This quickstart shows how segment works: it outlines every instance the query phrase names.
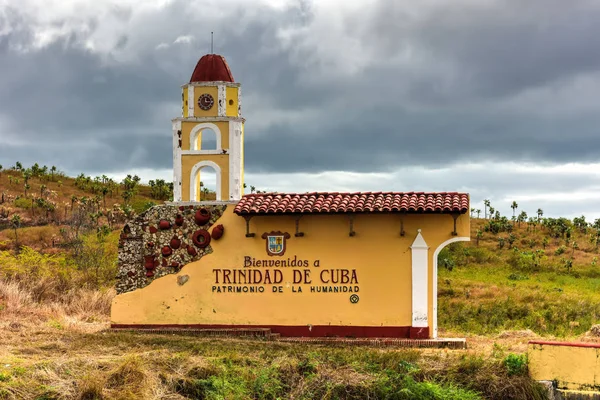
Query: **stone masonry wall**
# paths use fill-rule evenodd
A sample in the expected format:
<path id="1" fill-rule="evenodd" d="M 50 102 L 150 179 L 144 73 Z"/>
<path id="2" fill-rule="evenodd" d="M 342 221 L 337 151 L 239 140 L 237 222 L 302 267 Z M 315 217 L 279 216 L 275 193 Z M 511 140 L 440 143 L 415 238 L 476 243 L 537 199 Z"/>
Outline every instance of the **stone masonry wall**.
<path id="1" fill-rule="evenodd" d="M 199 260 L 203 255 L 211 253 L 212 249 L 210 245 L 211 240 L 219 240 L 224 232 L 224 227 L 220 225 L 213 226 L 226 209 L 227 205 L 183 205 L 179 206 L 166 204 L 153 207 L 127 223 L 124 227 L 120 237 L 118 261 L 119 265 L 116 288 L 117 293 L 124 293 L 145 287 L 155 279 L 165 275 L 179 272 L 183 266 L 191 262 Z"/>

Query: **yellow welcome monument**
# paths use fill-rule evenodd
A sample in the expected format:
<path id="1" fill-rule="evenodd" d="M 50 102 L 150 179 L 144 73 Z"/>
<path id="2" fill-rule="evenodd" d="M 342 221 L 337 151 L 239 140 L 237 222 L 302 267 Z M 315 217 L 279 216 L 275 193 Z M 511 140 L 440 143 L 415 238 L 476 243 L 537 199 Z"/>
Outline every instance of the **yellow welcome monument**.
<path id="1" fill-rule="evenodd" d="M 183 116 L 173 121 L 174 202 L 154 207 L 126 224 L 121 235 L 117 292 L 112 305 L 111 319 L 112 329 L 260 329 L 284 336 L 339 337 L 374 337 L 428 339 L 437 337 L 437 256 L 442 248 L 452 242 L 470 240 L 469 194 L 452 192 L 434 193 L 411 192 L 305 193 L 275 193 L 243 194 L 243 119 L 241 115 L 241 93 L 223 56 L 209 54 L 200 59 L 188 84 L 183 87 Z M 217 174 L 217 201 L 199 202 L 199 171 L 209 165 Z M 217 149 L 202 149 L 202 133 L 209 129 L 217 134 Z"/>

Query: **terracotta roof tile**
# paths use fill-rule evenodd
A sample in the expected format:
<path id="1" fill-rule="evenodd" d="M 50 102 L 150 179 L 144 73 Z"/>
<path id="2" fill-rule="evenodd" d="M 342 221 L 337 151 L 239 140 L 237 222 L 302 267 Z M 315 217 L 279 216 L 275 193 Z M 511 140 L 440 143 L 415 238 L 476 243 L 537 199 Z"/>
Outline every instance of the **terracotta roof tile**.
<path id="1" fill-rule="evenodd" d="M 291 193 L 265 193 L 244 195 L 233 211 L 239 215 L 259 215 L 311 213 L 349 213 L 372 212 L 440 213 L 466 213 L 469 209 L 469 195 L 464 193 L 447 192 L 435 193 L 411 192 L 404 193 L 396 192 L 368 192 L 348 193 L 326 192 L 301 194 Z"/>

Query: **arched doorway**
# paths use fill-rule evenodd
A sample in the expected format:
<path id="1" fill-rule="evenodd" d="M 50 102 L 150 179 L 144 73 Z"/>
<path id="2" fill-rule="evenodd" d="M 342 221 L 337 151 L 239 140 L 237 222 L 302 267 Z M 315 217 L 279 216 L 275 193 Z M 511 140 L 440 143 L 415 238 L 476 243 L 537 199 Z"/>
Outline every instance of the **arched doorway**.
<path id="1" fill-rule="evenodd" d="M 213 200 L 220 201 L 222 200 L 221 193 L 221 170 L 218 164 L 211 161 L 201 161 L 194 165 L 191 172 L 190 179 L 190 201 L 209 201 Z M 214 195 L 212 194 L 214 190 Z"/>
<path id="2" fill-rule="evenodd" d="M 452 243 L 463 241 L 470 241 L 470 237 L 462 237 L 458 236 L 447 240 L 441 244 L 437 247 L 433 254 L 433 288 L 432 292 L 433 296 L 433 328 L 432 337 L 437 339 L 438 335 L 438 313 L 437 309 L 438 291 L 438 258 L 440 251 L 447 246 Z"/>

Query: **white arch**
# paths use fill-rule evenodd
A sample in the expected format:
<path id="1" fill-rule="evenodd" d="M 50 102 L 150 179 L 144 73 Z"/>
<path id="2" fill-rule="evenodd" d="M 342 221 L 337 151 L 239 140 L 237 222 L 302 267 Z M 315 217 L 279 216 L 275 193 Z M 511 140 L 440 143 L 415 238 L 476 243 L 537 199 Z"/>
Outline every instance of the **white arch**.
<path id="1" fill-rule="evenodd" d="M 197 182 L 196 177 L 201 168 L 206 167 L 211 167 L 215 170 L 216 176 L 216 200 L 221 202 L 221 170 L 218 164 L 212 161 L 205 160 L 199 162 L 193 166 L 191 171 L 190 178 L 190 201 L 200 201 L 196 198 L 197 188 Z"/>
<path id="2" fill-rule="evenodd" d="M 470 241 L 470 237 L 454 237 L 447 240 L 438 246 L 433 255 L 433 288 L 432 292 L 433 298 L 433 332 L 432 337 L 437 338 L 438 329 L 437 320 L 438 311 L 437 310 L 438 286 L 438 256 L 441 250 L 451 243 L 462 241 Z"/>
<path id="3" fill-rule="evenodd" d="M 210 129 L 215 132 L 216 136 L 216 150 L 222 150 L 221 137 L 221 133 L 219 129 L 216 124 L 210 123 L 202 123 L 197 125 L 191 130 L 190 135 L 190 150 L 194 151 L 198 151 L 197 146 L 197 142 L 198 134 L 200 134 L 202 130 L 206 129 Z"/>

